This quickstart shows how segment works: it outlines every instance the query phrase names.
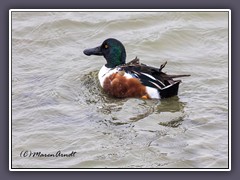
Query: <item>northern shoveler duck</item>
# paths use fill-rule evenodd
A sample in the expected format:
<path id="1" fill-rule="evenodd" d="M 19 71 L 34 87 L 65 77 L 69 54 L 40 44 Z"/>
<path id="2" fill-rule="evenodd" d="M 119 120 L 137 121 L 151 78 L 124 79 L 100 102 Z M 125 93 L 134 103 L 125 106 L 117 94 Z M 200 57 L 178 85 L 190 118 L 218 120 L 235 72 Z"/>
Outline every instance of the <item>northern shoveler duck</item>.
<path id="1" fill-rule="evenodd" d="M 100 46 L 94 48 L 83 50 L 84 54 L 89 56 L 92 55 L 104 56 L 107 62 L 100 70 L 98 76 L 100 83 L 105 92 L 112 96 L 120 98 L 133 97 L 141 98 L 146 99 L 158 99 L 171 97 L 177 95 L 178 93 L 179 84 L 182 80 L 173 80 L 173 78 L 183 77 L 188 75 L 168 75 L 161 70 L 165 67 L 167 61 L 158 68 L 153 67 L 140 63 L 137 57 L 133 60 L 127 63 L 126 62 L 126 52 L 124 47 L 122 43 L 117 39 L 109 38 L 104 41 Z"/>

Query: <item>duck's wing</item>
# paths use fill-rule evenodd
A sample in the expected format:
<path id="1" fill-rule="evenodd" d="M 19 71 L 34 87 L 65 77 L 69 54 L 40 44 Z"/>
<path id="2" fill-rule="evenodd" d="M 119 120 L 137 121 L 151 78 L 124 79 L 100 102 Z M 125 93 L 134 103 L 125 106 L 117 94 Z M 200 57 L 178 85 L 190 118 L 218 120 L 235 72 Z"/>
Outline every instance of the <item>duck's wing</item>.
<path id="1" fill-rule="evenodd" d="M 182 81 L 180 80 L 175 80 L 172 78 L 176 78 L 189 76 L 191 75 L 169 75 L 161 71 L 166 66 L 167 62 L 164 63 L 158 68 L 146 65 L 142 63 L 140 63 L 139 59 L 136 57 L 135 59 L 121 66 L 120 68 L 126 72 L 137 78 L 139 78 L 143 85 L 159 89 L 162 89 L 174 84 L 179 83 Z"/>

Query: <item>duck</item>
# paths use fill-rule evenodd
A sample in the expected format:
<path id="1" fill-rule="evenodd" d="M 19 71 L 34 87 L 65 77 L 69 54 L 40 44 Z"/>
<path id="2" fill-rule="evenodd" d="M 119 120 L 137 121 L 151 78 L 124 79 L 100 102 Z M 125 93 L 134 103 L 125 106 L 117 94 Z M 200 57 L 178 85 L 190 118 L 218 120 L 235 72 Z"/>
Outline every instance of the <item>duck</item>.
<path id="1" fill-rule="evenodd" d="M 113 97 L 120 98 L 131 98 L 154 99 L 162 99 L 167 98 L 178 95 L 179 84 L 181 83 L 181 80 L 174 80 L 174 78 L 184 77 L 191 76 L 187 74 L 179 75 L 169 75 L 161 70 L 166 66 L 167 62 L 165 62 L 158 68 L 141 63 L 138 57 L 126 63 L 126 51 L 124 45 L 118 40 L 114 38 L 108 38 L 99 46 L 92 48 L 86 49 L 82 52 L 88 56 L 94 55 L 99 56 L 103 56 L 107 63 L 103 65 L 98 74 L 98 78 L 101 86 L 105 92 L 109 95 Z"/>

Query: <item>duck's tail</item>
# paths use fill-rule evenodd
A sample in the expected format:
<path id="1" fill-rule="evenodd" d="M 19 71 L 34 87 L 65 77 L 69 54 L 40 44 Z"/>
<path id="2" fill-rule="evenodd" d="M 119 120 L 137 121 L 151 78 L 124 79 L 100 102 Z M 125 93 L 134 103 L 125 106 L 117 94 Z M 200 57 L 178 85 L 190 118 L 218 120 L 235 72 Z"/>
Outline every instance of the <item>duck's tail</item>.
<path id="1" fill-rule="evenodd" d="M 179 85 L 181 81 L 182 80 L 178 80 L 174 82 L 174 83 L 167 86 L 161 89 L 158 89 L 161 99 L 170 97 L 174 96 L 178 94 Z"/>
<path id="2" fill-rule="evenodd" d="M 192 75 L 168 75 L 169 78 L 174 78 L 187 77 Z"/>

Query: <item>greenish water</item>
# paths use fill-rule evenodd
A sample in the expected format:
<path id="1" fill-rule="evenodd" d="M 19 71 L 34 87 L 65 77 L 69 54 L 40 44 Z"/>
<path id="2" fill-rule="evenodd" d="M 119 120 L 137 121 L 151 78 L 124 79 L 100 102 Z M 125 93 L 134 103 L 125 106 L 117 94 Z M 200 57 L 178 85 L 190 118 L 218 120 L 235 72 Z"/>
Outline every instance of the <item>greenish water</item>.
<path id="1" fill-rule="evenodd" d="M 18 168 L 228 168 L 228 12 L 223 12 L 12 12 L 12 168 Z M 143 63 L 158 67 L 164 62 L 169 61 L 164 70 L 170 74 L 191 74 L 191 76 L 182 79 L 177 97 L 161 100 L 123 99 L 115 99 L 105 94 L 100 87 L 97 77 L 98 71 L 106 61 L 101 57 L 87 57 L 81 52 L 86 48 L 98 46 L 108 37 L 113 37 L 122 41 L 126 48 L 128 61 L 138 56 Z M 75 157 L 22 157 L 22 153 L 29 156 L 30 151 L 45 154 L 54 154 L 59 151 L 66 155 L 76 151 Z"/>

